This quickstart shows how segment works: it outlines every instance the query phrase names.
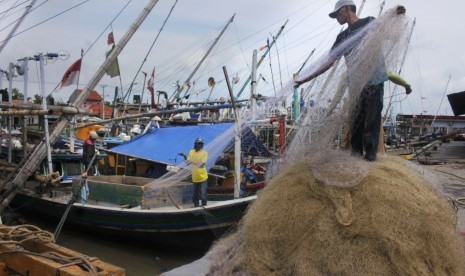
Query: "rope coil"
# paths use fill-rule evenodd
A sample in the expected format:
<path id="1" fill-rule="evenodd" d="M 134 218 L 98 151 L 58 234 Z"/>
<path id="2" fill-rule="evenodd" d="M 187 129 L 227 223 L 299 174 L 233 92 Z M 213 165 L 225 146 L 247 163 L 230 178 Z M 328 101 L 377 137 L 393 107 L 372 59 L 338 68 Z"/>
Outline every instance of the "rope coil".
<path id="1" fill-rule="evenodd" d="M 53 251 L 37 253 L 39 252 L 32 252 L 26 248 L 26 244 L 31 241 L 35 243 L 55 243 L 55 238 L 52 233 L 41 229 L 33 225 L 21 225 L 12 227 L 3 225 L 0 228 L 0 244 L 12 244 L 17 246 L 17 249 L 0 252 L 0 255 L 13 254 L 26 254 L 41 257 L 55 262 L 61 264 L 57 269 L 57 273 L 62 268 L 76 265 L 85 271 L 93 273 L 98 273 L 98 268 L 90 263 L 98 258 L 82 255 L 69 257 Z"/>

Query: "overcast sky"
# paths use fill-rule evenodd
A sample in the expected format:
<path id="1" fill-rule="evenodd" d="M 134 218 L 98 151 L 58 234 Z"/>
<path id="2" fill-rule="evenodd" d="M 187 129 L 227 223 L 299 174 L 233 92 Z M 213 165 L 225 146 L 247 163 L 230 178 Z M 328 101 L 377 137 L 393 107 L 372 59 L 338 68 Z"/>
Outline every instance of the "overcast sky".
<path id="1" fill-rule="evenodd" d="M 104 95 L 107 101 L 113 98 L 115 87 L 122 84 L 124 93 L 135 78 L 133 94 L 141 94 L 144 78 L 142 73 L 136 74 L 140 66 L 149 77 L 155 65 L 156 71 L 155 90 L 167 91 L 170 96 L 174 92 L 173 81 L 184 83 L 207 49 L 232 15 L 237 15 L 210 55 L 191 80 L 196 82 L 189 92 L 193 98 L 205 99 L 211 91 L 211 98 L 228 97 L 222 67 L 226 66 L 230 76 L 238 76 L 241 80 L 233 87 L 236 95 L 249 75 L 253 50 L 265 45 L 267 39 L 276 34 L 285 21 L 289 20 L 271 53 L 271 63 L 268 55 L 258 70 L 265 80 L 258 83 L 258 93 L 269 95 L 291 80 L 292 76 L 302 65 L 314 48 L 315 52 L 307 65 L 328 51 L 341 27 L 335 20 L 328 17 L 336 1 L 318 0 L 256 0 L 252 1 L 190 0 L 179 0 L 149 54 L 150 49 L 176 0 L 160 0 L 120 55 L 121 78 L 105 76 L 94 90 Z M 117 43 L 141 11 L 148 1 L 96 0 L 84 1 L 38 0 L 34 6 L 34 10 L 28 15 L 0 55 L 0 69 L 7 70 L 9 63 L 23 57 L 31 57 L 38 53 L 65 51 L 70 54 L 69 59 L 49 62 L 45 67 L 46 93 L 50 94 L 60 81 L 67 68 L 80 57 L 81 49 L 85 51 L 80 78 L 79 88 L 83 88 L 101 66 L 110 47 L 107 43 L 107 35 L 112 29 Z M 422 113 L 446 115 L 453 115 L 446 95 L 465 90 L 464 59 L 461 40 L 461 24 L 454 23 L 465 6 L 465 2 L 458 0 L 447 0 L 440 7 L 429 0 L 386 0 L 384 11 L 398 4 L 406 6 L 408 17 L 416 22 L 401 75 L 412 84 L 413 93 L 396 106 L 397 112 L 418 114 Z M 0 40 L 4 40 L 10 31 L 13 22 L 21 15 L 28 1 L 6 0 L 0 2 Z M 39 93 L 38 82 L 38 62 L 29 61 L 29 96 Z M 367 0 L 360 17 L 378 16 L 382 0 Z M 65 102 L 76 86 L 69 86 L 52 93 L 53 97 Z M 19 76 L 13 80 L 13 86 L 23 91 L 23 78 Z M 213 91 L 207 85 L 208 77 L 213 77 L 217 83 Z M 8 81 L 3 76 L 2 87 L 8 87 Z M 148 102 L 148 93 L 145 93 L 143 102 Z M 17 4 L 18 8 L 5 12 Z M 249 93 L 248 86 L 242 97 Z"/>

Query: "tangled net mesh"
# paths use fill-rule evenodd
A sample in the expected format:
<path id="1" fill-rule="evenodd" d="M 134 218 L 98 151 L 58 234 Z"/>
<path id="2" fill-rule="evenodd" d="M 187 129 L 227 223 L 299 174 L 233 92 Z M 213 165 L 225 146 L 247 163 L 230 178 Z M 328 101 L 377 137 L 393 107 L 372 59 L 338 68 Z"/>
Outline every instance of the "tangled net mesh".
<path id="1" fill-rule="evenodd" d="M 331 181 L 333 171 L 329 171 L 320 165 L 326 163 L 321 161 L 330 158 L 334 160 L 334 156 L 328 156 L 328 150 L 333 148 L 336 134 L 343 128 L 347 130 L 350 121 L 353 117 L 363 88 L 375 73 L 383 69 L 395 70 L 399 65 L 403 51 L 407 46 L 409 21 L 405 15 L 399 16 L 394 8 L 363 28 L 332 51 L 315 62 L 304 74 L 306 76 L 318 71 L 332 55 L 339 56 L 342 51 L 347 48 L 354 48 L 346 58 L 339 59 L 345 62 L 345 66 L 339 66 L 338 61 L 334 66 L 334 71 L 326 75 L 326 79 L 323 85 L 319 87 L 314 107 L 310 109 L 301 120 L 299 128 L 288 149 L 286 157 L 287 164 L 292 164 L 304 160 L 308 160 L 313 164 L 312 169 L 316 177 L 324 181 L 327 185 L 346 186 L 354 185 L 367 174 L 368 166 L 361 166 L 352 172 L 344 171 L 346 177 L 343 182 L 337 182 Z M 350 159 L 339 161 L 343 163 L 354 161 Z"/>
<path id="2" fill-rule="evenodd" d="M 357 275 L 461 275 L 465 272 L 463 242 L 455 230 L 457 220 L 448 202 L 428 183 L 421 176 L 409 169 L 405 162 L 395 157 L 380 157 L 359 185 L 345 188 L 326 185 L 314 177 L 308 163 L 304 162 L 289 167 L 273 179 L 251 207 L 244 218 L 238 231 L 218 243 L 209 253 L 212 263 L 209 275 L 332 275 L 336 274 Z"/>
<path id="3" fill-rule="evenodd" d="M 397 16 L 394 7 L 345 43 L 360 43 L 353 51 L 346 67 L 339 68 L 332 73 L 339 82 L 332 81 L 325 83 L 317 97 L 316 106 L 302 118 L 299 129 L 288 149 L 285 165 L 258 195 L 257 199 L 249 209 L 235 232 L 217 242 L 208 253 L 211 264 L 209 275 L 463 275 L 465 270 L 465 256 L 463 242 L 456 231 L 457 219 L 451 207 L 442 195 L 438 184 L 420 168 L 397 157 L 379 156 L 376 162 L 367 162 L 362 159 L 351 156 L 349 152 L 335 149 L 334 145 L 335 135 L 351 116 L 362 89 L 376 69 L 372 61 L 379 58 L 379 53 L 384 54 L 385 66 L 393 70 L 398 63 L 400 50 L 406 48 L 406 30 L 409 22 L 405 16 Z M 326 56 L 317 61 L 304 75 L 309 75 L 325 63 Z M 341 103 L 334 104 L 324 99 L 338 99 Z M 292 84 L 282 90 L 289 92 Z"/>

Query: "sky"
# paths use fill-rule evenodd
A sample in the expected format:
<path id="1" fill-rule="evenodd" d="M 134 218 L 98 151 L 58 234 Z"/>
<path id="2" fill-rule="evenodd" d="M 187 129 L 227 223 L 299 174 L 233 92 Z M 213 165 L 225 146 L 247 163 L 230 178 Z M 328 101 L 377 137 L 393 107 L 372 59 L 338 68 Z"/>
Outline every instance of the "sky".
<path id="1" fill-rule="evenodd" d="M 237 76 L 239 80 L 233 87 L 235 95 L 239 93 L 250 73 L 253 51 L 267 44 L 267 38 L 271 41 L 285 22 L 289 20 L 270 52 L 265 57 L 257 73 L 263 75 L 256 88 L 259 94 L 271 96 L 292 80 L 292 74 L 298 71 L 311 52 L 316 49 L 304 68 L 312 66 L 312 62 L 328 52 L 341 28 L 336 20 L 329 18 L 328 13 L 332 11 L 336 1 L 318 0 L 256 0 L 252 1 L 190 0 L 160 0 L 118 57 L 121 73 L 120 77 L 105 76 L 94 89 L 108 101 L 113 99 L 116 87 L 120 87 L 131 103 L 134 96 L 143 94 L 143 103 L 150 102 L 146 84 L 155 66 L 155 90 L 160 90 L 172 95 L 175 89 L 175 82 L 184 83 L 231 17 L 235 14 L 234 19 L 207 58 L 190 80 L 191 88 L 187 92 L 193 100 L 229 98 L 223 67 L 227 70 L 229 80 Z M 38 53 L 69 53 L 69 58 L 47 60 L 44 71 L 46 85 L 45 94 L 50 94 L 58 101 L 67 102 L 74 88 L 84 88 L 103 63 L 108 49 L 107 36 L 112 30 L 117 44 L 149 1 L 109 0 L 37 0 L 34 6 L 0 54 L 0 69 L 7 70 L 9 63 L 25 57 L 32 57 Z M 450 0 L 440 6 L 440 13 L 430 0 L 385 0 L 383 12 L 399 4 L 406 7 L 408 17 L 415 24 L 401 74 L 412 86 L 414 92 L 407 97 L 403 96 L 397 97 L 402 101 L 395 104 L 397 113 L 412 114 L 453 115 L 446 95 L 465 91 L 464 59 L 460 24 L 453 23 L 465 6 L 465 2 L 458 0 Z M 6 39 L 15 21 L 21 16 L 28 1 L 24 0 L 0 0 L 0 44 Z M 85 52 L 78 84 L 56 89 L 66 71 L 73 62 L 80 58 L 82 48 Z M 28 96 L 41 93 L 39 86 L 39 62 L 30 60 L 28 75 Z M 359 17 L 373 16 L 378 17 L 383 0 L 366 0 Z M 24 88 L 23 76 L 13 77 L 12 86 L 22 92 Z M 240 98 L 248 97 L 251 89 L 247 85 Z M 212 76 L 217 83 L 212 89 L 207 81 Z M 8 81 L 2 73 L 2 87 L 8 87 Z M 386 83 L 386 89 L 392 90 L 392 84 Z M 127 90 L 134 81 L 131 95 Z M 362 0 L 355 0 L 356 5 L 360 7 Z M 266 51 L 258 51 L 259 59 Z"/>

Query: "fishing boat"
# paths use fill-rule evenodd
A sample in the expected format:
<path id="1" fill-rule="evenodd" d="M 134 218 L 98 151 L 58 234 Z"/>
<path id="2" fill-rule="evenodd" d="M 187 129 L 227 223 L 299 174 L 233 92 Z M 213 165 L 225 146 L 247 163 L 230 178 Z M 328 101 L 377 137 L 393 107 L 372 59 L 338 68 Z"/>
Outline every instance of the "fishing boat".
<path id="1" fill-rule="evenodd" d="M 260 142 L 256 142 L 245 133 L 241 135 L 228 131 L 236 125 L 231 123 L 216 124 L 199 124 L 191 126 L 156 128 L 147 133 L 113 148 L 106 150 L 108 163 L 102 165 L 114 170 L 106 175 L 90 176 L 85 179 L 74 179 L 72 185 L 65 185 L 58 187 L 33 184 L 23 184 L 36 164 L 29 159 L 15 172 L 10 185 L 16 189 L 6 189 L 1 195 L 0 212 L 10 201 L 13 208 L 21 208 L 34 214 L 60 221 L 57 228 L 57 234 L 63 223 L 80 226 L 105 235 L 115 235 L 138 240 L 193 247 L 208 247 L 218 234 L 234 225 L 239 221 L 246 209 L 256 198 L 255 192 L 264 185 L 255 183 L 242 185 L 244 192 L 241 197 L 239 170 L 241 157 L 237 152 L 258 156 L 263 147 Z M 218 200 L 209 200 L 208 205 L 201 207 L 193 207 L 190 198 L 192 186 L 185 177 L 175 184 L 162 186 L 153 183 L 153 177 L 178 170 L 185 171 L 184 159 L 178 153 L 187 153 L 191 148 L 196 137 L 203 137 L 210 158 L 206 165 L 208 170 L 212 169 L 221 153 L 233 149 L 236 154 L 234 160 L 235 167 L 224 171 L 228 173 L 234 169 L 234 187 L 227 185 L 222 191 L 234 191 L 233 198 Z M 89 94 L 132 35 L 134 31 L 128 32 L 124 36 L 80 95 L 72 101 L 71 106 L 81 106 Z M 50 134 L 50 143 L 54 143 L 68 124 L 66 119 L 60 118 Z M 44 159 L 47 143 L 41 141 L 31 154 L 36 159 Z M 209 142 L 226 140 L 225 146 L 214 151 L 209 146 Z M 191 75 L 173 97 L 175 101 L 180 95 L 182 88 L 187 87 L 192 76 L 201 64 L 201 61 Z M 155 117 L 157 112 L 125 116 L 125 120 L 142 116 Z M 83 187 L 89 188 L 84 202 L 76 196 Z M 191 110 L 218 109 L 218 106 L 208 106 L 204 105 Z M 233 145 L 231 140 L 240 140 L 246 138 L 239 147 Z M 232 104 L 237 121 L 237 107 L 231 94 Z M 160 113 L 180 113 L 180 110 L 161 110 Z M 227 175 L 220 174 L 212 178 L 227 179 Z M 141 16 L 145 17 L 150 10 L 148 7 Z M 151 177 L 147 177 L 148 172 L 156 172 Z M 215 192 L 222 188 L 214 185 Z M 154 169 L 148 164 L 156 164 Z M 189 172 L 183 176 L 190 176 Z M 217 138 L 223 135 L 222 140 Z M 247 190 L 253 184 L 252 189 Z"/>
<path id="2" fill-rule="evenodd" d="M 178 154 L 190 150 L 195 137 L 201 136 L 204 140 L 206 149 L 212 148 L 206 166 L 208 170 L 218 172 L 218 151 L 231 151 L 232 139 L 221 149 L 214 149 L 211 145 L 235 125 L 231 123 L 190 126 L 180 126 L 155 129 L 119 146 L 106 150 L 107 157 L 100 161 L 113 159 L 113 174 L 109 175 L 89 176 L 85 181 L 89 192 L 86 200 L 82 201 L 77 197 L 84 182 L 79 175 L 74 176 L 72 185 L 63 183 L 60 187 L 48 187 L 40 189 L 38 185 L 29 183 L 19 191 L 11 204 L 13 208 L 18 208 L 58 221 L 69 208 L 65 222 L 87 228 L 105 235 L 118 236 L 146 242 L 196 248 L 208 247 L 218 236 L 238 222 L 247 208 L 256 198 L 255 192 L 264 186 L 264 182 L 250 183 L 244 177 L 242 196 L 233 197 L 234 179 L 228 178 L 231 173 L 230 169 L 224 169 L 224 174 L 210 174 L 209 181 L 210 186 L 208 205 L 201 207 L 193 207 L 192 198 L 192 184 L 185 178 L 172 185 L 157 185 L 152 177 L 166 173 L 181 170 L 185 159 Z M 242 149 L 249 154 L 260 155 L 267 155 L 267 151 L 251 132 L 244 131 Z M 129 176 L 131 170 L 128 164 L 137 175 L 150 173 L 151 177 Z M 100 172 L 106 172 L 101 167 Z"/>
<path id="3" fill-rule="evenodd" d="M 256 199 L 256 195 L 222 201 L 208 201 L 208 205 L 203 207 L 191 207 L 192 203 L 172 201 L 163 197 L 157 200 L 160 206 L 148 209 L 142 208 L 144 190 L 149 179 L 123 176 L 94 176 L 87 180 L 90 192 L 89 198 L 85 204 L 79 202 L 71 203 L 72 189 L 54 188 L 43 194 L 38 194 L 29 189 L 23 189 L 16 195 L 12 204 L 13 208 L 22 207 L 36 215 L 48 218 L 57 223 L 65 212 L 69 204 L 72 204 L 65 222 L 75 226 L 80 226 L 107 236 L 120 237 L 146 243 L 153 243 L 174 246 L 197 248 L 208 248 L 217 236 L 239 221 L 249 204 Z M 192 184 L 184 183 L 181 187 L 188 189 Z M 80 180 L 74 182 L 75 189 L 79 188 Z M 25 201 L 28 205 L 24 206 Z"/>

